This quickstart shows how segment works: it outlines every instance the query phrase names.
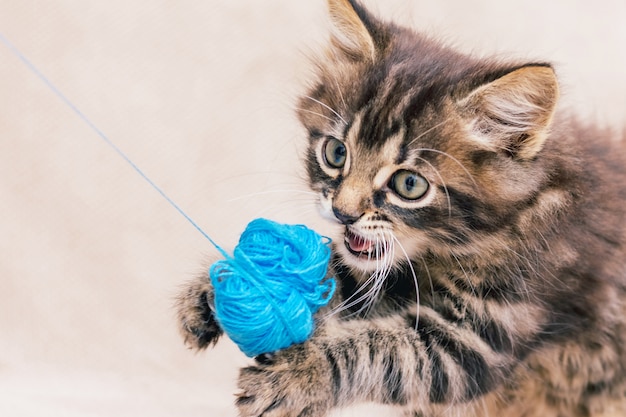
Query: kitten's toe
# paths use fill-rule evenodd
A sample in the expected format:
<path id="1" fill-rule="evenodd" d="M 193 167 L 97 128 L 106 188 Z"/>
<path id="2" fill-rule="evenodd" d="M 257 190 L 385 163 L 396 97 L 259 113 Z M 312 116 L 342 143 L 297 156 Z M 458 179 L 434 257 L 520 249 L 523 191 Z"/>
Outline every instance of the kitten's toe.
<path id="1" fill-rule="evenodd" d="M 258 355 L 254 358 L 257 363 L 261 365 L 270 365 L 274 363 L 276 357 L 275 353 L 264 353 L 259 355 Z"/>
<path id="2" fill-rule="evenodd" d="M 211 291 L 209 285 L 201 282 L 195 283 L 179 297 L 177 305 L 179 329 L 183 337 L 185 344 L 191 348 L 200 350 L 205 348 L 212 344 L 215 344 L 223 332 L 214 316 L 209 303 Z"/>
<path id="3" fill-rule="evenodd" d="M 241 417 L 246 417 L 267 416 L 281 409 L 281 405 L 284 399 L 284 396 L 279 386 L 273 386 L 280 378 L 268 370 L 261 367 L 251 366 L 241 370 L 239 382 L 239 386 L 242 391 L 237 395 L 236 404 Z M 279 415 L 293 416 L 284 412 Z"/>

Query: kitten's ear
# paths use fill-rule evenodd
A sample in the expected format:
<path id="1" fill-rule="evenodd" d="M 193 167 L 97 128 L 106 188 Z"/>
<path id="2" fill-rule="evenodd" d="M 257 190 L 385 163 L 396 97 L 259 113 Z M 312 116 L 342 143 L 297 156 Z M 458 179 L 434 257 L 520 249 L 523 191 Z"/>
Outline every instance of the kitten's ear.
<path id="1" fill-rule="evenodd" d="M 514 157 L 524 160 L 531 159 L 542 149 L 549 132 L 549 128 L 559 95 L 556 77 L 552 67 L 545 65 L 529 65 L 511 71 L 497 79 L 477 88 L 459 102 L 464 115 L 468 120 L 472 137 L 495 151 L 504 150 Z"/>
<path id="2" fill-rule="evenodd" d="M 373 60 L 376 56 L 376 49 L 374 40 L 370 31 L 373 29 L 372 24 L 372 18 L 363 7 L 353 0 L 328 0 L 329 11 L 332 25 L 331 40 L 332 46 L 342 54 L 353 60 L 359 61 L 366 60 Z"/>

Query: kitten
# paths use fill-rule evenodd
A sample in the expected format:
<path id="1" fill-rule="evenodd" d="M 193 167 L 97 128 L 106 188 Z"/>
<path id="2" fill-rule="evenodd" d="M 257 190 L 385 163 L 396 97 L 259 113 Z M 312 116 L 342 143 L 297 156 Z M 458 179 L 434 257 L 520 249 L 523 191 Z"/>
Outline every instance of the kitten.
<path id="1" fill-rule="evenodd" d="M 241 370 L 237 403 L 241 416 L 326 416 L 332 409 L 363 401 L 397 405 L 406 416 L 538 416 L 545 417 L 626 416 L 626 163 L 624 147 L 602 131 L 555 111 L 559 92 L 553 67 L 546 63 L 476 59 L 457 52 L 422 35 L 375 18 L 355 0 L 328 0 L 333 28 L 330 47 L 311 90 L 299 101 L 299 117 L 310 137 L 306 161 L 311 188 L 319 193 L 322 213 L 345 225 L 343 237 L 335 240 L 331 272 L 342 286 L 330 311 L 321 312 L 317 331 L 308 342 L 257 358 L 257 364 Z M 198 350 L 216 342 L 221 332 L 210 310 L 211 289 L 206 275 L 194 282 L 179 299 L 179 317 L 185 341 Z"/>

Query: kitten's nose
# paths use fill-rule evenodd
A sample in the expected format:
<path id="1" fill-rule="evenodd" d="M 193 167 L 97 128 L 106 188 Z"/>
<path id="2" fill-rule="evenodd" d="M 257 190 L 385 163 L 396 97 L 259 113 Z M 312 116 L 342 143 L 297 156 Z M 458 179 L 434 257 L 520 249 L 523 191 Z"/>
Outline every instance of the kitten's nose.
<path id="1" fill-rule="evenodd" d="M 333 212 L 335 216 L 342 224 L 346 225 L 350 225 L 354 223 L 361 217 L 360 215 L 356 216 L 349 214 L 345 213 L 341 211 L 335 207 L 332 208 Z"/>

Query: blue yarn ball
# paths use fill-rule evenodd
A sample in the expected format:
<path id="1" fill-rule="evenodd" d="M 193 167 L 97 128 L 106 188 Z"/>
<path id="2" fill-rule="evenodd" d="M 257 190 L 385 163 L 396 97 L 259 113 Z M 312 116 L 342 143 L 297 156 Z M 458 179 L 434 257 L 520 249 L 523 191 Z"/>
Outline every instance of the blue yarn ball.
<path id="1" fill-rule="evenodd" d="M 307 340 L 314 330 L 314 313 L 329 302 L 335 290 L 335 281 L 331 278 L 325 279 L 330 257 L 330 239 L 321 236 L 304 225 L 284 225 L 263 218 L 251 221 L 241 236 L 232 256 L 212 264 L 209 273 L 214 289 L 214 310 L 217 321 L 225 332 L 247 356 L 252 357 L 264 353 L 273 352 Z"/>

